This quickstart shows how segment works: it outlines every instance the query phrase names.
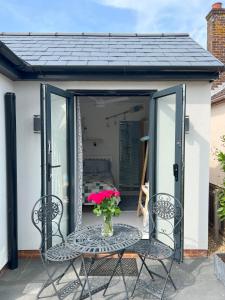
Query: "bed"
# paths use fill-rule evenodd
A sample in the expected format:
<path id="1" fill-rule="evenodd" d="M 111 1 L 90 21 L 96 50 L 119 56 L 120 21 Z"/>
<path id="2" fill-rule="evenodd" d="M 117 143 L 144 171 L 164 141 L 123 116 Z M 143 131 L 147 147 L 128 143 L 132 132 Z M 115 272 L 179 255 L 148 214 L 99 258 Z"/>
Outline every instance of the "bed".
<path id="1" fill-rule="evenodd" d="M 111 160 L 109 159 L 102 159 L 98 158 L 96 159 L 85 159 L 83 165 L 83 204 L 86 205 L 92 205 L 94 204 L 89 202 L 88 203 L 87 198 L 90 193 L 96 192 L 96 193 L 102 190 L 108 190 L 112 189 L 117 191 L 116 187 L 115 186 L 114 181 L 111 170 Z"/>

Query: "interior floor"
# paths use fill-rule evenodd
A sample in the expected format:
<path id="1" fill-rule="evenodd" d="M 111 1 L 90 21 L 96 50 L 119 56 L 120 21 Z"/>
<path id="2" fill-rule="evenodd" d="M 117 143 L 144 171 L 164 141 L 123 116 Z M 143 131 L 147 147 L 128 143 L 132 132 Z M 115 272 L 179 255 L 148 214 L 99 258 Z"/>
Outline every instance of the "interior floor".
<path id="1" fill-rule="evenodd" d="M 146 150 L 146 142 L 142 142 L 141 139 L 148 134 L 149 102 L 149 98 L 142 96 L 125 96 L 121 97 L 117 96 L 97 97 L 80 97 L 81 118 L 83 142 L 83 158 L 84 162 L 83 179 L 83 188 L 84 192 L 83 199 L 83 224 L 87 225 L 101 223 L 102 219 L 95 216 L 92 212 L 93 206 L 88 204 L 86 199 L 90 193 L 112 188 L 118 190 L 121 194 L 119 206 L 122 212 L 119 217 L 114 218 L 114 222 L 120 223 L 124 223 L 138 227 L 142 232 L 144 236 L 149 235 L 145 231 L 143 223 L 143 216 L 139 217 L 137 213 L 138 205 L 139 193 L 141 186 L 141 181 Z"/>

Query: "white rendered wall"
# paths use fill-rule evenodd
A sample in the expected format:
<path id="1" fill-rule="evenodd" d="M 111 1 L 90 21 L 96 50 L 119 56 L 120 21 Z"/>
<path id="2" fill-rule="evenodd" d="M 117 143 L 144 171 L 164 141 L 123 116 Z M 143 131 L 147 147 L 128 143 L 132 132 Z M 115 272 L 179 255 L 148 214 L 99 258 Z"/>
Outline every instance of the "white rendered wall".
<path id="1" fill-rule="evenodd" d="M 5 115 L 4 94 L 7 92 L 14 92 L 13 82 L 1 74 L 0 75 L 0 135 L 1 139 L 0 146 L 0 271 L 7 262 L 8 260 L 7 233 L 7 201 L 6 196 L 7 198 L 6 189 L 6 165 L 5 132 Z"/>
<path id="2" fill-rule="evenodd" d="M 186 135 L 185 180 L 185 190 L 184 245 L 185 249 L 208 249 L 208 193 L 209 171 L 210 107 L 210 83 L 203 81 L 187 82 L 186 81 L 187 89 L 187 104 L 186 111 L 190 118 L 190 133 Z M 40 82 L 29 81 L 25 82 L 16 82 L 15 84 L 17 99 L 17 122 L 18 144 L 18 170 L 19 232 L 19 249 L 37 249 L 39 245 L 39 241 L 38 234 L 32 226 L 30 219 L 30 213 L 33 205 L 40 195 L 40 135 L 33 133 L 32 122 L 32 118 L 34 114 L 39 114 L 40 110 Z M 106 90 L 115 89 L 157 89 L 159 90 L 186 82 L 182 82 L 163 81 L 141 82 L 126 82 L 122 81 L 114 82 L 70 82 L 51 82 L 51 84 L 64 89 L 102 89 Z"/>

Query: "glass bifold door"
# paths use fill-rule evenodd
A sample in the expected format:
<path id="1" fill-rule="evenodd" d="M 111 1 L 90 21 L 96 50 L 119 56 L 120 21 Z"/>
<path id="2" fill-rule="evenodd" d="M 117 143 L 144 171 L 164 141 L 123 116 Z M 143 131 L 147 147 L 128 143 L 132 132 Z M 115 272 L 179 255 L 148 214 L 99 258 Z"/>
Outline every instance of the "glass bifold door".
<path id="1" fill-rule="evenodd" d="M 64 210 L 61 222 L 61 230 L 63 235 L 65 236 L 74 229 L 74 224 L 73 206 L 74 202 L 74 136 L 75 132 L 74 123 L 74 101 L 73 97 L 70 93 L 49 85 L 41 85 L 41 135 L 41 147 L 42 169 L 42 195 L 57 195 L 62 201 Z M 50 226 L 45 229 L 46 238 L 48 245 L 45 247 L 49 247 L 53 244 L 58 243 L 57 238 L 51 239 L 51 234 L 55 230 Z"/>
<path id="2" fill-rule="evenodd" d="M 75 94 L 44 83 L 41 87 L 41 112 L 42 128 L 41 133 L 42 175 L 42 195 L 48 195 L 53 194 L 59 197 L 63 201 L 64 209 L 64 213 L 62 221 L 62 228 L 65 235 L 74 230 L 74 199 L 76 191 L 76 177 L 77 177 L 75 149 L 77 145 L 75 119 L 76 115 L 73 111 L 76 109 Z M 184 141 L 185 94 L 185 85 L 180 85 L 156 92 L 150 97 L 149 128 L 149 172 L 150 196 L 156 193 L 163 192 L 169 193 L 179 199 L 183 205 Z M 178 260 L 182 255 L 183 239 L 182 224 L 176 238 L 179 249 L 177 256 Z M 50 234 L 50 229 L 46 231 L 46 234 Z"/>

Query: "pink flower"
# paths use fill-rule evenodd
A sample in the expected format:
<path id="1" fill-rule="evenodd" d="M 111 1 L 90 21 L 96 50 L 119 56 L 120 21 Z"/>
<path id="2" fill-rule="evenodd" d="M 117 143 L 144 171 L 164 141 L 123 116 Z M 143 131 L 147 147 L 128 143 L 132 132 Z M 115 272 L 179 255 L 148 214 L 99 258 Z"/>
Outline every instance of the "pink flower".
<path id="1" fill-rule="evenodd" d="M 101 193 L 91 193 L 88 197 L 88 199 L 87 197 L 88 202 L 93 202 L 97 204 L 101 204 L 104 200 L 105 198 L 103 194 Z"/>
<path id="2" fill-rule="evenodd" d="M 102 194 L 106 197 L 104 198 L 110 198 L 114 196 L 114 191 L 112 190 L 104 190 L 100 193 L 104 193 Z"/>
<path id="3" fill-rule="evenodd" d="M 93 200 L 95 193 L 91 193 L 87 198 L 87 201 L 90 202 Z"/>
<path id="4" fill-rule="evenodd" d="M 120 193 L 118 191 L 114 190 L 102 190 L 101 192 L 97 193 L 92 193 L 88 196 L 87 201 L 89 202 L 93 202 L 98 205 L 102 203 L 105 199 L 109 199 L 113 197 L 119 197 L 120 195 Z"/>
<path id="5" fill-rule="evenodd" d="M 105 199 L 104 195 L 101 193 L 97 193 L 95 196 L 94 200 L 93 200 L 97 205 L 98 203 L 98 205 L 102 203 Z"/>
<path id="6" fill-rule="evenodd" d="M 114 191 L 114 196 L 116 197 L 120 197 L 120 192 L 118 191 Z"/>

